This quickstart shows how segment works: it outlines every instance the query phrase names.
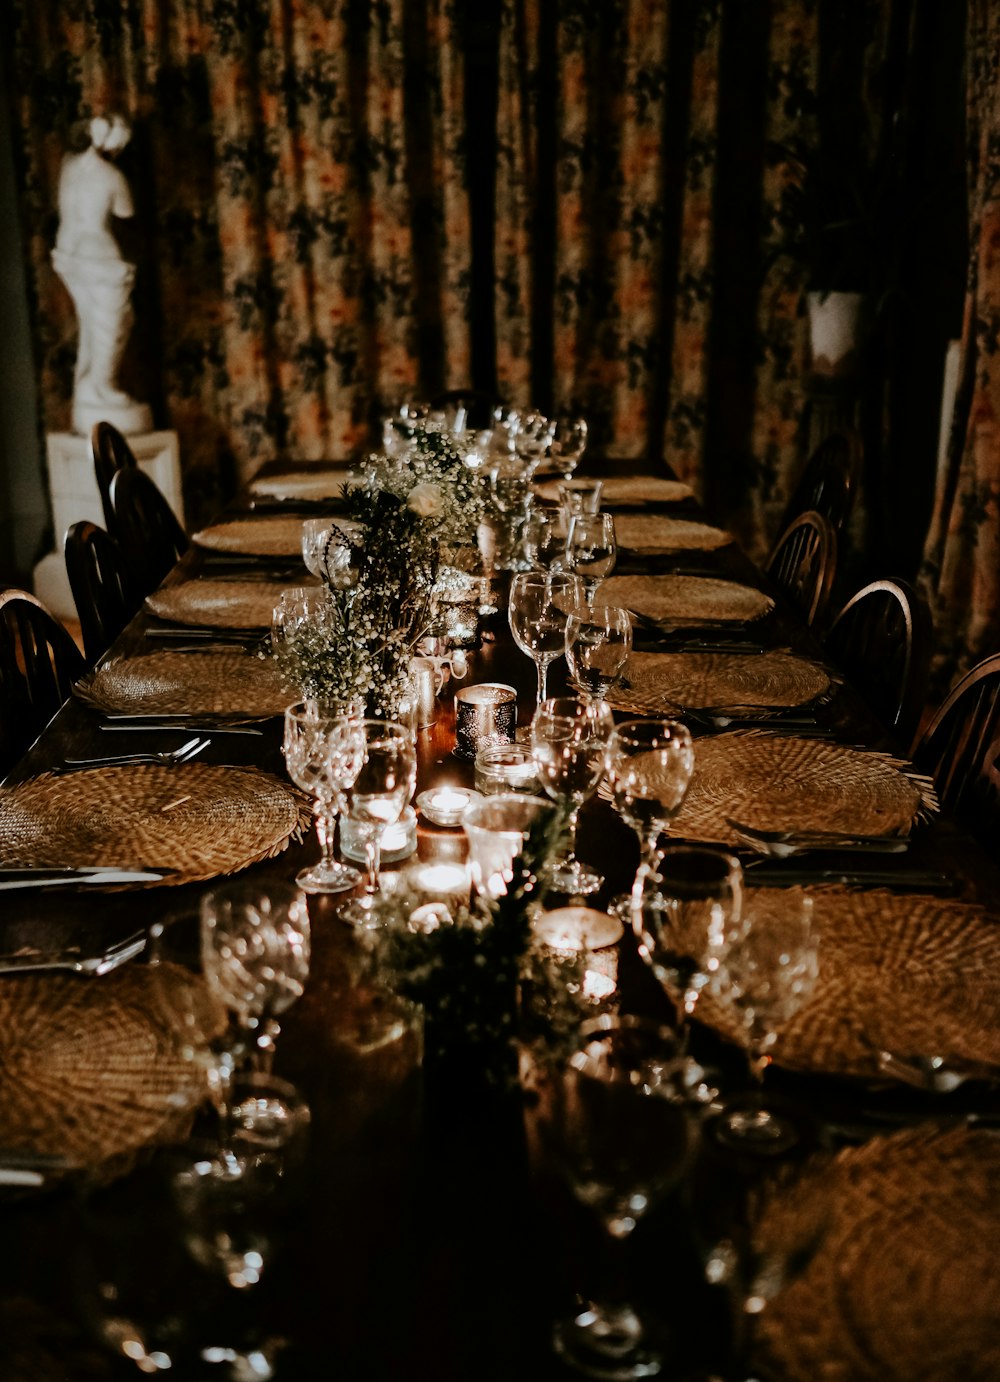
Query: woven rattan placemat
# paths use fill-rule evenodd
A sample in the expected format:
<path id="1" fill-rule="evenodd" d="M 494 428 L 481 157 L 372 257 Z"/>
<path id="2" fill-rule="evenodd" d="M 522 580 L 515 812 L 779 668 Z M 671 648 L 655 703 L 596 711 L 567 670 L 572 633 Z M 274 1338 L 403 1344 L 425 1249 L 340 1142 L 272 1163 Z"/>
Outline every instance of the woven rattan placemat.
<path id="1" fill-rule="evenodd" d="M 223 522 L 193 534 L 192 541 L 200 547 L 211 550 L 256 556 L 292 557 L 301 556 L 302 544 L 303 518 L 278 514 Z"/>
<path id="2" fill-rule="evenodd" d="M 155 764 L 97 768 L 58 776 L 46 774 L 0 791 L 0 864 L 28 866 L 107 866 L 174 870 L 163 878 L 164 883 L 199 881 L 234 872 L 283 851 L 292 835 L 308 825 L 309 814 L 300 795 L 276 778 L 255 769 L 191 763 L 168 767 Z"/>
<path id="3" fill-rule="evenodd" d="M 763 592 L 741 584 L 713 578 L 677 575 L 639 576 L 620 575 L 610 577 L 602 583 L 595 598 L 597 603 L 622 606 L 651 619 L 667 622 L 749 622 L 768 614 L 774 607 L 774 601 Z"/>
<path id="4" fill-rule="evenodd" d="M 759 654 L 695 653 L 652 653 L 634 652 L 629 656 L 622 683 L 608 692 L 607 701 L 615 709 L 655 714 L 681 707 L 738 706 L 784 708 L 802 706 L 824 695 L 830 689 L 830 678 L 820 665 L 790 653 L 774 652 Z"/>
<path id="5" fill-rule="evenodd" d="M 685 800 L 670 827 L 677 837 L 735 845 L 741 842 L 726 821 L 727 817 L 761 830 L 794 831 L 822 830 L 854 834 L 891 835 L 907 833 L 917 819 L 937 808 L 932 785 L 890 756 L 850 747 L 828 740 L 750 730 L 701 737 L 696 744 L 694 774 Z"/>
<path id="6" fill-rule="evenodd" d="M 249 486 L 252 494 L 280 499 L 300 498 L 310 500 L 339 499 L 345 486 L 351 478 L 351 471 L 345 468 L 306 470 L 255 478 Z"/>
<path id="7" fill-rule="evenodd" d="M 939 897 L 821 886 L 810 890 L 814 927 L 819 937 L 820 972 L 815 987 L 794 1016 L 781 1029 L 772 1055 L 776 1063 L 789 1069 L 887 1079 L 880 1071 L 877 1052 L 884 1049 L 903 1057 L 939 1057 L 954 1065 L 983 1063 L 1000 1067 L 1000 920 L 977 906 Z M 802 911 L 801 889 L 762 888 L 745 892 L 745 911 L 752 925 L 780 931 Z M 698 1018 L 740 1045 L 744 1030 L 733 1010 L 708 990 L 699 998 Z"/>
<path id="8" fill-rule="evenodd" d="M 692 496 L 693 492 L 690 486 L 679 481 L 657 476 L 631 475 L 625 476 L 587 477 L 594 480 L 600 479 L 602 484 L 601 501 L 602 505 L 678 502 Z M 554 502 L 559 501 L 561 480 L 545 482 L 535 487 L 536 493 L 543 499 Z"/>
<path id="9" fill-rule="evenodd" d="M 236 650 L 193 653 L 162 651 L 107 663 L 74 687 L 77 696 L 103 711 L 154 714 L 183 713 L 253 718 L 264 718 L 281 714 L 286 706 L 297 698 L 294 692 L 285 684 L 275 662 Z"/>
<path id="10" fill-rule="evenodd" d="M 65 1158 L 71 1167 L 90 1168 L 126 1156 L 145 1146 L 177 1137 L 205 1091 L 204 1073 L 182 1054 L 177 1030 L 180 1014 L 192 1014 L 206 1036 L 223 1031 L 224 1017 L 198 977 L 175 965 L 131 965 L 95 981 L 62 974 L 5 976 L 0 983 L 0 1103 L 4 1111 L 4 1145 Z"/>
<path id="11" fill-rule="evenodd" d="M 259 628 L 263 630 L 270 628 L 274 608 L 288 586 L 288 582 L 212 579 L 199 579 L 165 587 L 147 597 L 146 608 L 156 617 L 184 624 L 203 625 L 220 628 Z"/>
<path id="12" fill-rule="evenodd" d="M 932 1127 L 876 1138 L 863 1146 L 843 1150 L 831 1163 L 806 1174 L 798 1189 L 823 1198 L 827 1205 L 824 1234 L 817 1253 L 798 1281 L 792 1282 L 759 1317 L 755 1352 L 760 1375 L 777 1382 L 991 1382 L 1000 1376 L 1000 1312 L 997 1308 L 996 1242 L 1000 1236 L 1000 1138 L 990 1132 L 961 1128 L 944 1131 Z M 767 1222 L 760 1227 L 760 1242 L 767 1243 Z"/>
<path id="13" fill-rule="evenodd" d="M 693 520 L 654 515 L 623 513 L 615 516 L 616 537 L 619 547 L 626 550 L 645 552 L 668 552 L 686 550 L 712 550 L 731 544 L 733 540 L 732 535 L 721 529 Z"/>

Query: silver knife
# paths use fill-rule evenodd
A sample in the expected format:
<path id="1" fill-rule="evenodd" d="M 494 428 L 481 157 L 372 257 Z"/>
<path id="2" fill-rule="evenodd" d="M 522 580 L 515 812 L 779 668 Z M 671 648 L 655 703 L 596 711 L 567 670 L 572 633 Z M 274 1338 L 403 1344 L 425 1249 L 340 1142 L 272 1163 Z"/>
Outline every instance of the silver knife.
<path id="1" fill-rule="evenodd" d="M 103 722 L 97 727 L 102 731 L 146 732 L 153 733 L 163 731 L 187 732 L 193 729 L 213 735 L 218 734 L 239 734 L 260 736 L 264 733 L 261 729 L 250 726 L 220 724 L 208 721 L 178 720 L 157 720 L 159 721 L 119 722 Z"/>
<path id="2" fill-rule="evenodd" d="M 0 874 L 0 891 L 30 889 L 64 885 L 104 885 L 122 883 L 159 882 L 165 877 L 164 872 L 109 867 L 101 869 L 75 870 L 71 871 L 54 869 L 48 872 L 36 869 L 27 869 L 20 872 L 12 870 Z"/>

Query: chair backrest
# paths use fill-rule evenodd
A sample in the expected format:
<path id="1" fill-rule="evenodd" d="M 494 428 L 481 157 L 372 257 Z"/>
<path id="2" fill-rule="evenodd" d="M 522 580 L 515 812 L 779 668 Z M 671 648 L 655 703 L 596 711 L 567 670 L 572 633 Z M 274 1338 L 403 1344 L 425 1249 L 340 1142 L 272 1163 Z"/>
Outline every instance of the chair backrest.
<path id="1" fill-rule="evenodd" d="M 189 546 L 188 539 L 168 503 L 155 483 L 137 467 L 126 467 L 116 472 L 111 483 L 112 531 L 132 574 L 139 593 L 143 598 L 157 588 Z"/>
<path id="2" fill-rule="evenodd" d="M 880 580 L 865 586 L 852 597 L 835 618 L 825 641 L 831 657 L 846 673 L 876 714 L 909 747 L 925 704 L 932 647 L 932 621 L 926 601 L 912 586 L 902 580 Z"/>
<path id="3" fill-rule="evenodd" d="M 85 671 L 84 659 L 68 632 L 35 597 L 21 590 L 7 590 L 0 594 L 0 772 L 6 772 L 27 750 L 70 693 L 73 684 Z"/>
<path id="4" fill-rule="evenodd" d="M 139 608 L 141 597 L 117 544 L 103 529 L 88 521 L 79 521 L 66 530 L 64 552 L 68 578 L 79 617 L 87 662 L 92 665 L 108 648 Z"/>
<path id="5" fill-rule="evenodd" d="M 807 461 L 802 474 L 785 510 L 780 530 L 783 534 L 798 516 L 809 511 L 817 512 L 824 516 L 838 534 L 843 530 L 851 514 L 860 478 L 862 455 L 860 435 L 852 428 L 845 428 L 830 433 L 816 448 Z"/>
<path id="6" fill-rule="evenodd" d="M 779 540 L 768 562 L 767 571 L 772 580 L 790 598 L 811 625 L 820 621 L 828 606 L 836 570 L 837 545 L 835 532 L 827 519 L 813 511 L 808 511 L 795 519 Z"/>
<path id="7" fill-rule="evenodd" d="M 979 835 L 996 842 L 1000 811 L 1000 653 L 980 663 L 961 678 L 918 736 L 911 753 L 914 763 L 933 778 L 943 807 L 972 826 Z"/>
<path id="8" fill-rule="evenodd" d="M 110 496 L 111 484 L 115 474 L 124 467 L 137 468 L 137 460 L 125 436 L 109 422 L 102 421 L 95 424 L 91 432 L 91 453 L 107 531 L 114 534 L 114 520 Z"/>

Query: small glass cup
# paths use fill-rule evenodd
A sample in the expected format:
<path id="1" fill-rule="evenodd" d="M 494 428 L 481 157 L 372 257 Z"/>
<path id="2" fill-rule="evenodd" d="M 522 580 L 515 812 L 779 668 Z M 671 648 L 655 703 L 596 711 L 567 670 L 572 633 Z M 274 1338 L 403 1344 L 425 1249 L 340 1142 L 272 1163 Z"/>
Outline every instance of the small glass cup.
<path id="1" fill-rule="evenodd" d="M 533 823 L 544 813 L 553 809 L 547 800 L 518 793 L 504 793 L 487 797 L 472 806 L 462 819 L 469 846 L 469 857 L 472 882 L 477 891 L 490 898 L 498 898 L 506 893 L 507 885 L 513 878 L 513 864 Z"/>
<path id="2" fill-rule="evenodd" d="M 541 786 L 530 745 L 517 743 L 508 745 L 492 745 L 481 748 L 477 754 L 475 768 L 475 788 L 484 795 L 496 795 L 501 793 L 520 792 L 535 795 L 540 794 Z"/>

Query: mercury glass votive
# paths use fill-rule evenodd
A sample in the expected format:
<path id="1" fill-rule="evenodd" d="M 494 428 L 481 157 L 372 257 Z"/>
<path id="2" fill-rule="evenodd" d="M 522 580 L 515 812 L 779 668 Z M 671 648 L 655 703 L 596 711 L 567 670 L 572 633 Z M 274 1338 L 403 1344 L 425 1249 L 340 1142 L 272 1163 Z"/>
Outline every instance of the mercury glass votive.
<path id="1" fill-rule="evenodd" d="M 515 743 L 510 745 L 491 745 L 481 748 L 476 755 L 475 782 L 477 790 L 486 796 L 508 792 L 521 792 L 540 795 L 541 787 L 530 745 Z"/>
<path id="2" fill-rule="evenodd" d="M 515 688 L 508 684 L 494 683 L 483 683 L 458 690 L 455 697 L 456 715 L 456 756 L 473 761 L 482 747 L 514 743 L 517 714 L 517 700 Z"/>

